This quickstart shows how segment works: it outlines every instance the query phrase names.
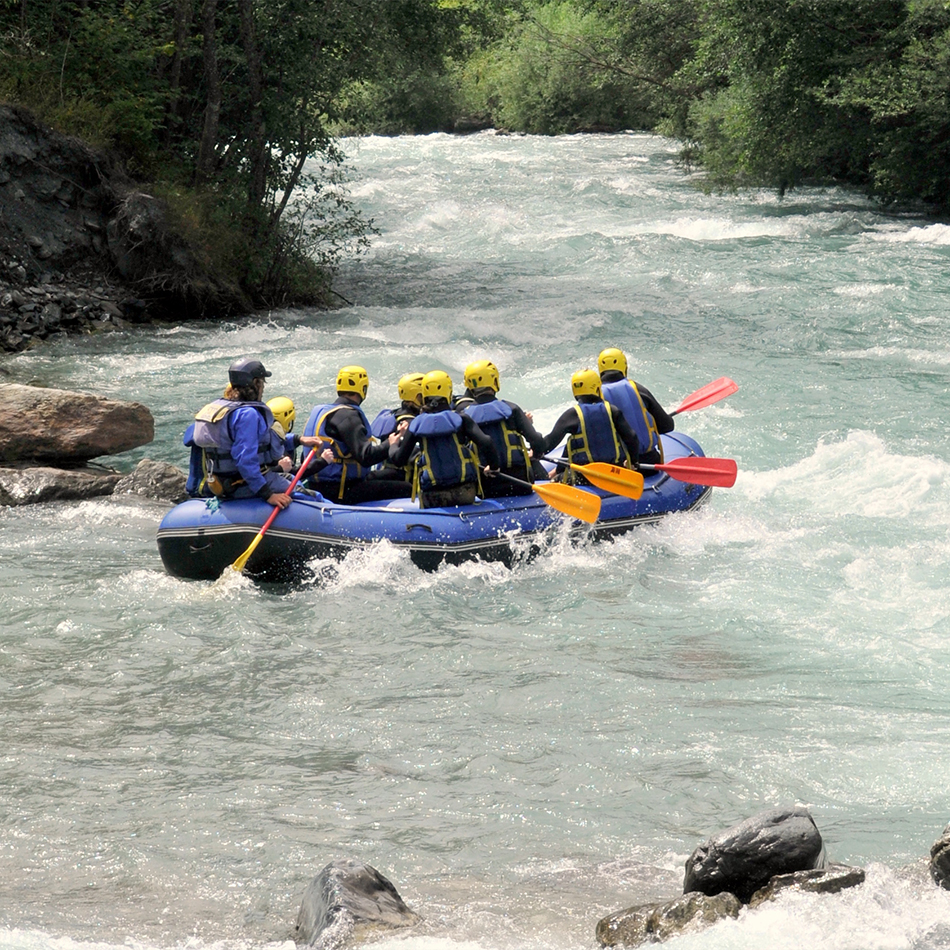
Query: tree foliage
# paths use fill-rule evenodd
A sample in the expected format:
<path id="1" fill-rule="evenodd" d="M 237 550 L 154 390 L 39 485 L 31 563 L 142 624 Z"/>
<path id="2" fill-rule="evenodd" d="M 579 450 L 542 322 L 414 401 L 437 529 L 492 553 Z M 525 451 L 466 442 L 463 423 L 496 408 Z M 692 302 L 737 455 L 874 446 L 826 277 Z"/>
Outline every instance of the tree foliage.
<path id="1" fill-rule="evenodd" d="M 244 235 L 243 252 L 236 255 L 233 241 L 222 242 L 245 289 L 263 303 L 287 292 L 278 264 L 304 259 L 289 249 L 319 246 L 320 231 L 326 235 L 326 249 L 315 254 L 325 268 L 333 265 L 349 234 L 358 245 L 368 228 L 340 197 L 342 154 L 327 129 L 340 117 L 347 87 L 391 75 L 402 64 L 440 62 L 457 41 L 468 7 L 439 0 L 0 0 L 0 95 L 31 107 L 58 127 L 119 150 L 134 173 L 193 189 L 195 213 L 207 217 L 207 227 Z M 323 200 L 294 203 L 311 157 L 323 168 Z M 300 223 L 305 208 L 309 224 Z"/>

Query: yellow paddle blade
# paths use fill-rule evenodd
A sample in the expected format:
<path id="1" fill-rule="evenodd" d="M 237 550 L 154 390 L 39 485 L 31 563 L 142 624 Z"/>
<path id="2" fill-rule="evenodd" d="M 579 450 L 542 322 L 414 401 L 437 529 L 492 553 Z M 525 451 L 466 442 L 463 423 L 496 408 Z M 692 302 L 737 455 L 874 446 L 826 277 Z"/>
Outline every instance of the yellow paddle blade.
<path id="1" fill-rule="evenodd" d="M 630 469 L 604 462 L 596 462 L 583 465 L 572 464 L 571 468 L 581 473 L 592 485 L 603 490 L 634 499 L 639 499 L 642 495 L 644 483 L 643 475 Z"/>
<path id="2" fill-rule="evenodd" d="M 579 520 L 592 524 L 597 521 L 600 513 L 601 503 L 600 497 L 589 492 L 567 485 L 556 483 L 548 484 L 533 484 L 532 488 L 548 505 Z"/>
<path id="3" fill-rule="evenodd" d="M 263 537 L 263 530 L 256 535 L 256 536 L 244 553 L 237 558 L 231 565 L 232 569 L 238 572 L 242 572 L 248 560 L 253 553 Z"/>

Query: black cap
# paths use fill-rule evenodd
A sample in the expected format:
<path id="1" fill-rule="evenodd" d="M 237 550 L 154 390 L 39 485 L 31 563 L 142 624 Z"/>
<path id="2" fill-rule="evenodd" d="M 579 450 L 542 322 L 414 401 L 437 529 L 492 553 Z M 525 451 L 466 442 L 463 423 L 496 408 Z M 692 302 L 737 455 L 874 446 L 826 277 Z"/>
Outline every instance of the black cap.
<path id="1" fill-rule="evenodd" d="M 233 363 L 229 368 L 229 382 L 234 386 L 246 386 L 251 385 L 254 379 L 270 377 L 272 373 L 266 370 L 262 363 L 255 359 L 245 359 Z"/>

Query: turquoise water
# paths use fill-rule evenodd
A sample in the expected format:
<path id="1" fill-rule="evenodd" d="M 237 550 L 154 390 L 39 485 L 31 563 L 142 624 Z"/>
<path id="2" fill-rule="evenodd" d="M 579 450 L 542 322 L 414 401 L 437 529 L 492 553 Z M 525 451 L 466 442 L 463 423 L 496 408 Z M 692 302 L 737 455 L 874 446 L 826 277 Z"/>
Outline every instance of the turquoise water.
<path id="1" fill-rule="evenodd" d="M 274 373 L 266 395 L 289 395 L 303 412 L 329 397 L 338 366 L 359 362 L 370 372 L 369 412 L 391 404 L 401 374 L 442 367 L 457 381 L 468 361 L 491 357 L 502 372 L 502 394 L 529 409 L 544 432 L 570 402 L 569 377 L 607 345 L 625 348 L 634 375 L 669 408 L 707 382 L 727 374 L 742 388 L 726 401 L 676 419 L 712 455 L 736 458 L 741 472 L 735 489 L 714 491 L 709 506 L 603 544 L 575 547 L 566 542 L 514 570 L 475 563 L 426 575 L 388 545 L 312 567 L 317 579 L 280 592 L 235 577 L 220 583 L 181 582 L 164 574 L 154 541 L 163 506 L 130 498 L 0 510 L 0 950 L 72 950 L 73 946 L 239 948 L 288 943 L 305 884 L 331 859 L 353 855 L 381 869 L 427 922 L 411 936 L 385 942 L 410 950 L 592 949 L 596 920 L 621 907 L 678 893 L 687 854 L 705 837 L 773 804 L 809 806 L 833 859 L 868 868 L 868 884 L 838 897 L 797 896 L 680 942 L 681 947 L 935 948 L 950 946 L 950 895 L 931 886 L 924 858 L 950 817 L 948 477 L 950 226 L 880 210 L 845 192 L 807 189 L 781 201 L 768 192 L 705 196 L 676 163 L 674 143 L 642 135 L 542 138 L 485 135 L 353 140 L 354 196 L 381 229 L 370 257 L 347 268 L 337 288 L 354 306 L 331 314 L 293 309 L 237 321 L 140 330 L 59 343 L 4 360 L 11 379 L 141 400 L 156 416 L 156 442 L 113 461 L 127 470 L 144 455 L 185 465 L 180 435 L 195 409 L 219 393 L 233 358 L 258 355 Z"/>

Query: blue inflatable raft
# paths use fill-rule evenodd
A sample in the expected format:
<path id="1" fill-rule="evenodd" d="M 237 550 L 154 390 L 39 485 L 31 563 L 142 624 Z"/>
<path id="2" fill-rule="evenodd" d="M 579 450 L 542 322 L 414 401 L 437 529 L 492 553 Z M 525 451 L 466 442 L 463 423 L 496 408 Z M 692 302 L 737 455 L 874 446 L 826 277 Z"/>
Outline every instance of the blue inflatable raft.
<path id="1" fill-rule="evenodd" d="M 279 514 L 247 562 L 244 573 L 263 580 L 281 582 L 298 580 L 308 560 L 341 557 L 351 550 L 386 540 L 405 550 L 418 566 L 431 571 L 443 563 L 456 563 L 477 558 L 510 564 L 514 558 L 540 552 L 567 518 L 533 492 L 527 495 L 478 501 L 473 505 L 420 510 L 417 503 L 405 498 L 351 506 L 332 503 L 319 496 L 295 493 L 293 504 Z M 158 530 L 158 546 L 165 568 L 175 576 L 192 579 L 215 579 L 246 550 L 274 508 L 257 498 L 216 503 L 194 498 L 176 506 L 163 519 Z M 572 531 L 582 538 L 604 538 L 623 533 L 640 524 L 655 522 L 668 513 L 693 509 L 707 500 L 712 488 L 675 480 L 662 472 L 646 477 L 643 494 L 636 500 L 589 488 L 602 497 L 601 515 L 593 526 L 573 521 Z M 676 432 L 662 436 L 666 461 L 704 455 L 695 440 Z"/>

